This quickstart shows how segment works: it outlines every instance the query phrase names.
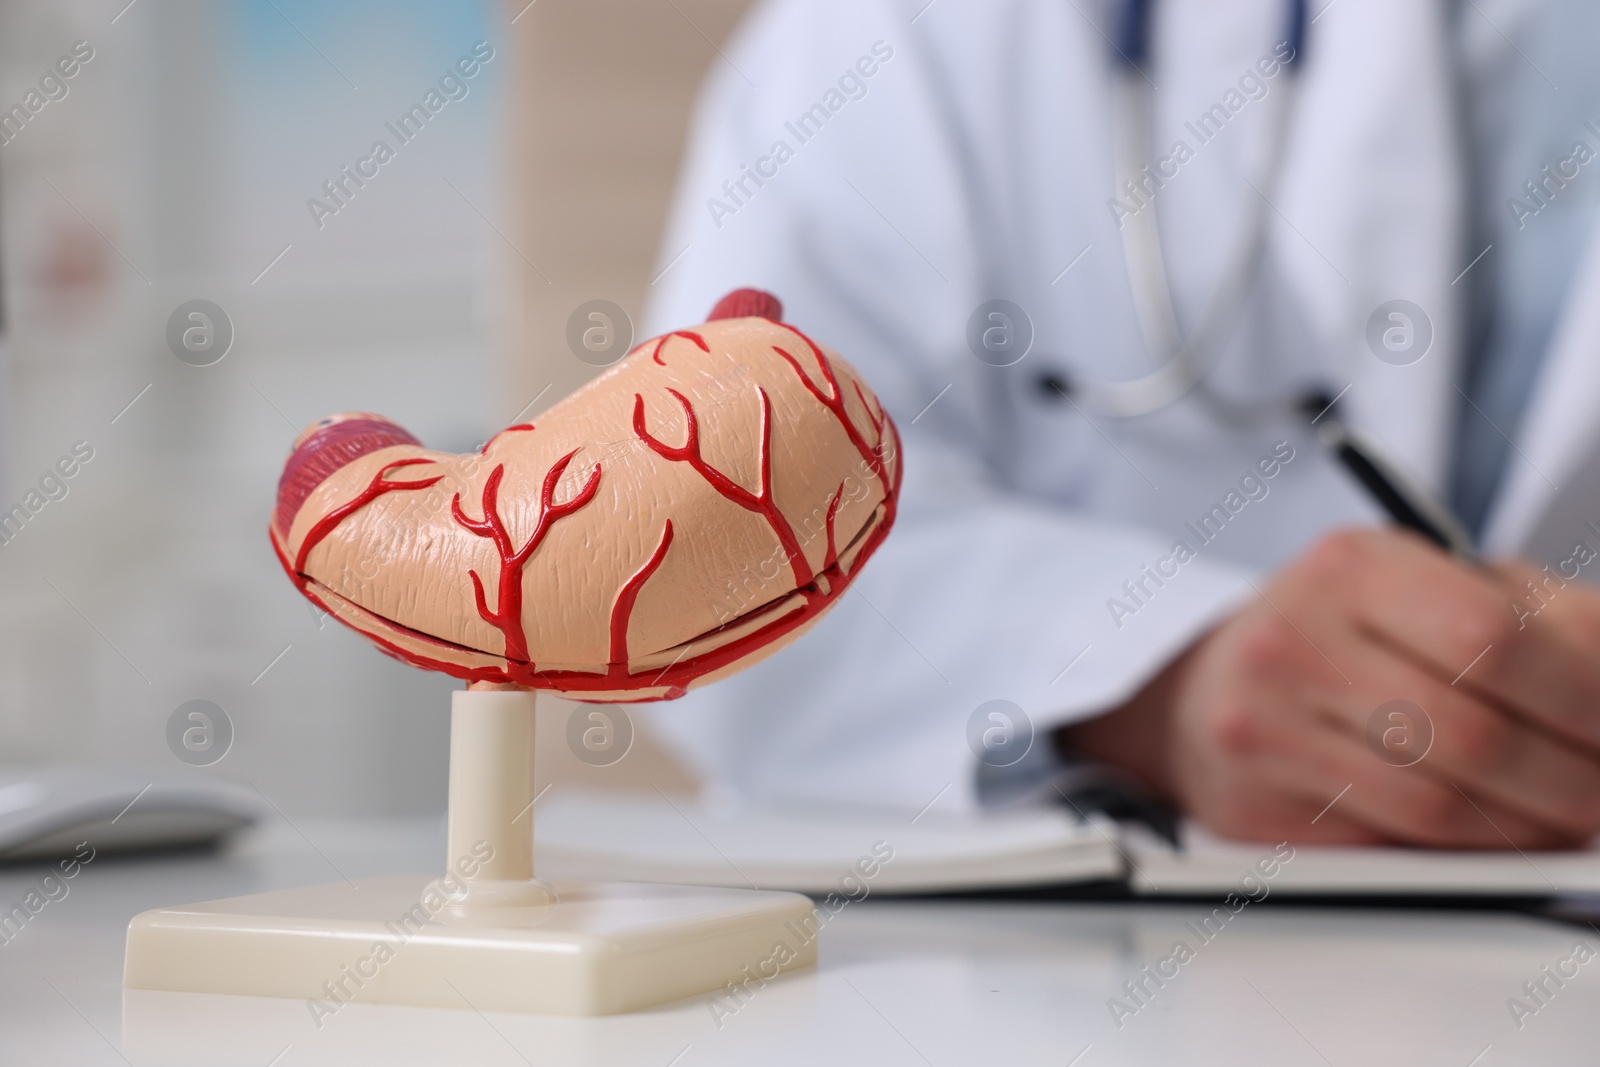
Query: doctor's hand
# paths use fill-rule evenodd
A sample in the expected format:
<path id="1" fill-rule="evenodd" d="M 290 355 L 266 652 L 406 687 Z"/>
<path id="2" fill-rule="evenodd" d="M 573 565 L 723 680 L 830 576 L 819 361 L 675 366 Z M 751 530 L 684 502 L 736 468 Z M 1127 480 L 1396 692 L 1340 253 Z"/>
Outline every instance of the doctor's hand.
<path id="1" fill-rule="evenodd" d="M 1574 584 L 1547 593 L 1536 616 L 1513 609 L 1512 600 L 1537 608 L 1523 583 L 1537 573 L 1520 563 L 1480 569 L 1457 561 L 1409 533 L 1362 529 L 1331 534 L 1261 587 L 1262 595 L 1210 631 L 1122 708 L 1062 731 L 1061 742 L 1080 755 L 1125 767 L 1222 835 L 1247 838 L 1339 843 L 1393 843 L 1460 848 L 1552 847 L 1580 843 L 1600 831 L 1600 594 Z M 1400 699 L 1422 710 L 1397 719 L 1379 708 Z M 1398 750 L 1389 749 L 1391 725 L 1406 731 Z"/>

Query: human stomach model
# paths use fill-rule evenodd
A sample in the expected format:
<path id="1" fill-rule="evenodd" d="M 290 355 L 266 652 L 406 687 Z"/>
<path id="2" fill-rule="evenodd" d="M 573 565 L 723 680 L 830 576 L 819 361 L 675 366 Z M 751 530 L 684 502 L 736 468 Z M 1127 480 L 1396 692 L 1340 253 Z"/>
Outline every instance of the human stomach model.
<path id="1" fill-rule="evenodd" d="M 535 421 L 502 430 L 477 453 L 458 455 L 428 450 L 399 425 L 374 414 L 343 414 L 319 421 L 299 437 L 282 473 L 270 534 L 279 559 L 302 594 L 400 660 L 467 680 L 549 690 L 592 702 L 666 699 L 757 662 L 802 634 L 838 599 L 893 526 L 901 470 L 897 431 L 873 393 L 845 361 L 785 322 L 775 297 L 741 289 L 720 301 L 706 324 L 652 339 Z"/>

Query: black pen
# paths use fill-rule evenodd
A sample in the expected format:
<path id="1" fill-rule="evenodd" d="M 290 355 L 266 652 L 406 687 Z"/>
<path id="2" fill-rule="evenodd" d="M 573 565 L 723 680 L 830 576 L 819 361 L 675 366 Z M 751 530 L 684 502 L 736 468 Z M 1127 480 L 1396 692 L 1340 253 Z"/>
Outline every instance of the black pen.
<path id="1" fill-rule="evenodd" d="M 1342 422 L 1334 411 L 1335 401 L 1323 401 L 1306 404 L 1307 411 L 1317 413 L 1311 420 L 1322 442 L 1399 526 L 1414 531 L 1461 559 L 1474 563 L 1479 562 L 1471 537 L 1457 517 L 1406 474 L 1374 439 Z"/>

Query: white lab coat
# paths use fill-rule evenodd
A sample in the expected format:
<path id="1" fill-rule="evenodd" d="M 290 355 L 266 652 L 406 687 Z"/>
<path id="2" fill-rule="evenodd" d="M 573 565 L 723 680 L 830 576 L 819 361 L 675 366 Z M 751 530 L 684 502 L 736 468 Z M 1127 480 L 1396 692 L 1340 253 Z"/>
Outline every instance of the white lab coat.
<path id="1" fill-rule="evenodd" d="M 1343 408 L 1430 487 L 1443 487 L 1457 406 L 1458 276 L 1479 250 L 1466 248 L 1444 3 L 1340 0 L 1312 25 L 1260 280 L 1211 381 L 1227 396 L 1283 401 L 1257 425 L 1222 422 L 1192 396 L 1155 415 L 1126 421 L 1083 416 L 1038 388 L 1041 371 L 1126 379 L 1149 370 L 1114 218 L 1111 131 L 1110 4 L 1076 0 L 847 0 L 770 0 L 713 62 L 662 253 L 648 330 L 698 321 L 725 290 L 756 285 L 780 295 L 790 320 L 843 353 L 877 390 L 904 434 L 906 479 L 900 521 L 855 588 L 808 637 L 744 674 L 648 712 L 661 732 L 726 793 L 762 801 L 964 807 L 976 802 L 967 720 L 980 703 L 1000 697 L 1023 707 L 1039 732 L 1113 707 L 1324 530 L 1383 517 L 1324 454 L 1287 402 L 1313 382 L 1344 393 Z M 1592 462 L 1600 420 L 1600 254 L 1587 255 L 1485 534 L 1489 551 L 1512 552 L 1530 541 L 1549 559 L 1582 537 L 1600 546 L 1583 522 L 1600 518 L 1600 475 Z M 1164 149 L 1215 103 L 1280 39 L 1284 6 L 1276 0 L 1165 0 L 1156 16 L 1154 141 Z M 1261 142 L 1265 107 L 1251 101 L 1157 195 L 1176 311 L 1185 329 L 1200 315 L 1253 191 L 1242 180 Z M 1206 512 L 1280 441 L 1295 450 L 1262 500 L 1252 501 L 1129 616 L 1110 606 Z M 965 345 L 967 318 L 981 302 L 1001 296 L 1027 309 L 1038 332 L 1031 354 L 1011 368 L 982 365 Z M 1377 360 L 1364 338 L 1370 313 L 1395 297 L 1421 305 L 1436 331 L 1431 351 L 1408 367 Z M 789 127 L 878 41 L 894 53 L 803 145 Z M 735 202 L 724 189 L 782 140 L 792 156 Z M 1561 514 L 1549 532 L 1534 533 L 1554 501 Z M 1583 470 L 1587 494 L 1557 493 Z"/>

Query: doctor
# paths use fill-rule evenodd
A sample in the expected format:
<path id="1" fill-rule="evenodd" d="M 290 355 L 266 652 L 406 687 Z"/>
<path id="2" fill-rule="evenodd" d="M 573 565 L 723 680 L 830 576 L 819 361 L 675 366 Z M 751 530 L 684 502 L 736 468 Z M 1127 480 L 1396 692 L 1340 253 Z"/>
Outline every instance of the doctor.
<path id="1" fill-rule="evenodd" d="M 904 433 L 906 480 L 898 528 L 852 592 L 809 638 L 741 676 L 661 708 L 657 725 L 723 791 L 753 801 L 966 808 L 1021 794 L 1049 797 L 1083 765 L 1107 766 L 1227 835 L 1521 849 L 1580 841 L 1600 830 L 1600 595 L 1586 586 L 1600 571 L 1600 250 L 1593 236 L 1600 149 L 1600 68 L 1586 52 L 1600 36 L 1600 9 L 1586 0 L 1312 0 L 1310 12 L 1291 0 L 767 0 L 713 65 L 665 242 L 649 328 L 698 319 L 721 292 L 751 284 L 781 295 L 789 319 L 839 349 L 877 389 Z M 1490 564 L 1468 563 L 1390 525 L 1370 496 L 1321 448 L 1310 419 L 1336 412 L 1459 514 Z"/>

